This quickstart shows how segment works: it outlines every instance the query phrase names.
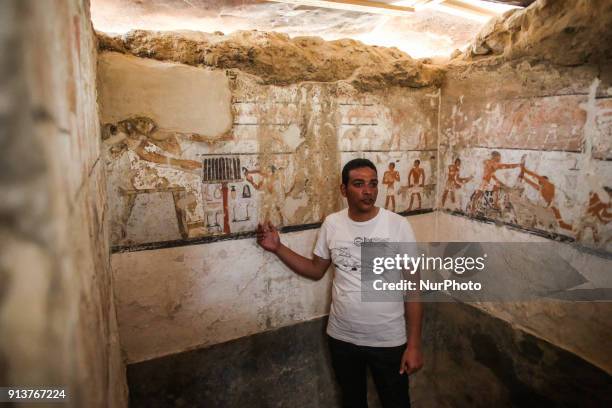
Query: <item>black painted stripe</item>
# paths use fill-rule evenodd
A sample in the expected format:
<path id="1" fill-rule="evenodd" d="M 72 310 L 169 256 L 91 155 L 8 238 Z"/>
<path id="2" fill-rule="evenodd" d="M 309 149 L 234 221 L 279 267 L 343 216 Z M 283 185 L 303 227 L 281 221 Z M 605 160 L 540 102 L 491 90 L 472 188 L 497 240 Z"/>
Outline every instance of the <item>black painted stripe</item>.
<path id="1" fill-rule="evenodd" d="M 182 239 L 130 245 L 124 245 L 112 246 L 111 251 L 114 253 L 135 252 L 147 250 L 153 250 L 194 245 L 198 245 L 224 241 L 246 239 L 256 237 L 256 231 L 242 232 L 218 235 L 207 236 L 188 239 Z M 320 228 L 321 222 L 316 223 L 302 224 L 297 225 L 285 226 L 280 229 L 280 233 L 288 233 Z M 411 211 L 404 211 L 397 214 L 407 216 L 423 214 L 433 212 L 433 209 L 422 209 Z"/>

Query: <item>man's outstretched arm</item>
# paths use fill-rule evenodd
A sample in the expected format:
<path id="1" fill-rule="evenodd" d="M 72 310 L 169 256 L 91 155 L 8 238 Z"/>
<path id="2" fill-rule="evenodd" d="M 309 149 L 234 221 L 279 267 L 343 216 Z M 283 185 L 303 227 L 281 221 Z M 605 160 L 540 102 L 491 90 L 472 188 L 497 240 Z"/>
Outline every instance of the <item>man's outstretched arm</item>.
<path id="1" fill-rule="evenodd" d="M 264 249 L 277 255 L 280 260 L 296 273 L 309 279 L 318 280 L 322 278 L 330 264 L 331 260 L 321 258 L 313 254 L 313 259 L 307 258 L 295 252 L 282 244 L 277 229 L 269 222 L 258 225 L 257 232 L 257 242 Z"/>

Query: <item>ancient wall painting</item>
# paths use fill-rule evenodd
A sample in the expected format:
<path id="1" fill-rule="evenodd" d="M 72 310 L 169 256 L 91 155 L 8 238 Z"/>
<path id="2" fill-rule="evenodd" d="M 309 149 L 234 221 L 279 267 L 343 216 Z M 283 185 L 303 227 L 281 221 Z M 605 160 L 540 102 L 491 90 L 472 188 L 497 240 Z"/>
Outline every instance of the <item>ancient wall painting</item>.
<path id="1" fill-rule="evenodd" d="M 438 146 L 438 115 L 440 104 L 440 90 L 425 89 L 421 90 L 414 90 L 408 94 L 395 88 L 388 91 L 388 93 L 380 97 L 381 101 L 387 109 L 387 114 L 386 118 L 389 123 L 390 132 L 399 140 L 399 148 L 392 147 L 391 150 L 409 151 L 414 150 L 436 150 Z"/>
<path id="2" fill-rule="evenodd" d="M 580 215 L 574 225 L 574 232 L 576 235 L 576 240 L 582 244 L 587 246 L 612 252 L 612 161 L 606 160 L 594 160 L 590 163 L 586 164 L 590 166 L 585 177 L 584 185 L 587 190 L 581 203 Z"/>
<path id="3" fill-rule="evenodd" d="M 438 93 L 428 93 L 424 91 L 413 91 L 409 94 L 393 89 L 384 94 L 376 94 L 352 98 L 340 98 L 338 102 L 338 111 L 339 121 L 338 132 L 339 148 L 343 151 L 389 151 L 432 150 L 437 148 L 437 121 L 439 98 Z"/>
<path id="4" fill-rule="evenodd" d="M 204 225 L 208 232 L 222 232 L 226 234 L 231 233 L 230 222 L 230 216 L 232 221 L 237 223 L 249 221 L 248 209 L 250 202 L 245 205 L 246 215 L 242 217 L 236 214 L 242 207 L 237 200 L 238 199 L 237 188 L 241 187 L 237 183 L 242 181 L 240 159 L 239 157 L 210 157 L 203 160 L 202 171 L 202 187 L 204 207 L 205 221 Z M 251 196 L 250 191 L 246 195 L 248 200 Z M 231 188 L 231 198 L 230 195 L 230 186 Z M 230 207 L 230 198 L 232 202 Z"/>
<path id="5" fill-rule="evenodd" d="M 580 155 L 566 152 L 538 152 L 523 150 L 499 150 L 474 148 L 462 150 L 460 154 L 447 154 L 446 181 L 441 192 L 440 203 L 442 208 L 461 212 L 471 217 L 497 220 L 532 230 L 558 234 L 580 241 L 590 241 L 596 248 L 606 248 L 610 243 L 610 190 L 612 165 L 605 161 L 600 171 L 608 172 L 609 176 L 593 177 L 587 183 L 586 176 L 580 169 Z M 593 185 L 599 186 L 597 194 L 591 190 Z"/>
<path id="6" fill-rule="evenodd" d="M 435 186 L 436 127 L 440 95 L 433 90 L 397 88 L 376 92 L 359 92 L 348 84 L 307 82 L 285 86 L 263 85 L 256 77 L 233 70 L 212 70 L 112 53 L 101 53 L 99 67 L 101 116 L 107 170 L 112 242 L 117 248 L 156 242 L 184 240 L 253 231 L 260 220 L 269 220 L 278 227 L 320 223 L 326 215 L 340 209 L 342 204 L 339 190 L 341 162 L 345 151 L 352 156 L 365 154 L 376 160 L 381 175 L 393 161 L 401 178 L 388 186 L 394 198 L 382 196 L 377 204 L 398 212 L 432 208 Z"/>
<path id="7" fill-rule="evenodd" d="M 338 128 L 338 132 L 339 148 L 343 151 L 387 150 L 394 145 L 396 149 L 399 148 L 399 137 L 394 139 L 389 128 L 385 124 L 382 118 L 384 114 L 384 108 L 369 97 L 367 100 L 347 100 L 339 103 L 338 110 L 340 121 Z"/>
<path id="8" fill-rule="evenodd" d="M 460 178 L 462 182 L 456 183 L 463 192 L 461 209 L 470 216 L 494 219 L 530 228 L 538 229 L 567 235 L 572 229 L 571 223 L 567 221 L 568 217 L 574 218 L 580 193 L 577 188 L 571 189 L 572 184 L 576 184 L 577 171 L 575 157 L 567 153 L 545 152 L 535 152 L 511 150 L 472 149 L 465 152 L 467 157 L 462 163 L 466 161 L 466 176 Z M 570 187 L 562 190 L 556 186 Z"/>
<path id="9" fill-rule="evenodd" d="M 587 116 L 584 105 L 587 100 L 587 95 L 568 95 L 566 96 L 553 96 L 534 98 L 520 98 L 484 103 L 480 97 L 471 96 L 467 99 L 463 96 L 446 102 L 446 113 L 442 119 L 441 126 L 443 137 L 443 143 L 449 146 L 460 146 L 529 149 L 580 152 L 583 141 L 583 131 Z"/>
<path id="10" fill-rule="evenodd" d="M 395 162 L 390 162 L 388 169 L 384 172 L 381 183 L 384 188 L 385 194 L 385 201 L 384 208 L 396 212 L 396 207 L 395 192 L 399 189 L 400 175 L 399 171 L 395 169 L 396 165 Z"/>
<path id="11" fill-rule="evenodd" d="M 442 201 L 441 204 L 444 209 L 448 198 L 450 201 L 450 205 L 455 206 L 457 202 L 455 192 L 461 189 L 464 184 L 472 180 L 473 176 L 463 177 L 461 175 L 461 159 L 457 156 L 448 167 L 446 175 L 446 179 L 443 185 Z"/>
<path id="12" fill-rule="evenodd" d="M 576 239 L 580 242 L 591 242 L 597 248 L 607 248 L 612 246 L 612 232 L 610 226 L 612 219 L 612 187 L 604 186 L 604 192 L 598 191 L 591 191 L 589 194 L 589 199 L 587 207 L 583 212 L 577 223 L 576 234 Z"/>
<path id="13" fill-rule="evenodd" d="M 595 107 L 596 107 L 595 118 L 595 133 L 593 137 L 592 149 L 593 158 L 603 160 L 612 160 L 612 98 L 604 98 L 596 100 Z"/>

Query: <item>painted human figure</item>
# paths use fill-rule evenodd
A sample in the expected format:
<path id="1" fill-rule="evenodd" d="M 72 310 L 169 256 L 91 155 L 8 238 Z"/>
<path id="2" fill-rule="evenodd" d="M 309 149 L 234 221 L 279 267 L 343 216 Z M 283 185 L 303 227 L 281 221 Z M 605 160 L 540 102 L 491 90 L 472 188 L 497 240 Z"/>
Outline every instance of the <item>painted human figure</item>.
<path id="1" fill-rule="evenodd" d="M 408 175 L 408 188 L 410 192 L 410 201 L 408 211 L 412 211 L 413 201 L 416 196 L 418 203 L 415 209 L 416 210 L 420 209 L 422 204 L 421 193 L 423 189 L 425 181 L 425 173 L 424 169 L 420 167 L 420 160 L 416 159 Z"/>
<path id="2" fill-rule="evenodd" d="M 202 163 L 199 161 L 180 159 L 171 156 L 180 156 L 182 153 L 180 146 L 174 134 L 158 131 L 156 124 L 151 119 L 144 117 L 137 117 L 118 122 L 116 125 L 109 124 L 105 126 L 104 137 L 104 143 L 111 146 L 111 153 L 113 153 L 113 149 L 117 148 L 121 150 L 125 148 L 132 151 L 142 160 L 188 171 L 196 171 L 202 168 Z M 163 153 L 155 152 L 162 149 Z"/>
<path id="3" fill-rule="evenodd" d="M 458 158 L 456 158 L 453 164 L 448 166 L 448 172 L 447 179 L 444 192 L 442 198 L 442 206 L 444 207 L 447 198 L 450 193 L 451 203 L 455 204 L 455 190 L 459 189 L 464 184 L 468 182 L 473 178 L 472 176 L 464 178 L 460 177 L 460 172 L 461 160 Z"/>
<path id="4" fill-rule="evenodd" d="M 484 168 L 481 185 L 479 187 L 475 192 L 468 207 L 468 211 L 472 213 L 476 211 L 476 206 L 480 199 L 484 196 L 485 192 L 492 191 L 493 193 L 494 207 L 499 209 L 499 191 L 504 184 L 495 176 L 496 170 L 517 168 L 521 167 L 521 163 L 511 164 L 501 163 L 501 154 L 497 151 L 493 151 L 491 154 L 491 158 L 484 161 Z"/>
<path id="5" fill-rule="evenodd" d="M 286 194 L 279 178 L 281 175 L 277 168 L 273 165 L 269 165 L 269 172 L 258 170 L 249 170 L 244 167 L 242 168 L 246 181 L 252 185 L 257 191 L 263 191 L 267 194 L 263 196 L 260 206 L 264 218 L 269 219 L 273 219 L 280 224 L 284 220 L 280 205 L 284 202 Z"/>
<path id="6" fill-rule="evenodd" d="M 246 180 L 257 190 L 261 190 L 265 180 L 263 175 L 262 175 L 260 170 L 249 170 L 245 167 L 242 168 Z M 259 181 L 256 181 L 254 176 L 259 176 Z"/>
<path id="7" fill-rule="evenodd" d="M 543 176 L 529 170 L 521 163 L 521 172 L 519 175 L 519 179 L 521 179 L 539 192 L 546 208 L 550 208 L 552 211 L 559 226 L 564 229 L 572 231 L 572 225 L 567 223 L 563 219 L 557 206 L 554 202 L 555 194 L 555 185 L 551 182 L 547 176 Z M 530 181 L 529 176 L 534 179 Z"/>
<path id="8" fill-rule="evenodd" d="M 608 201 L 607 203 L 602 200 L 596 192 L 591 192 L 590 194 L 588 207 L 585 213 L 578 223 L 580 229 L 579 230 L 576 238 L 579 242 L 587 229 L 591 229 L 593 237 L 593 241 L 597 244 L 600 242 L 600 238 L 598 230 L 600 224 L 608 224 L 612 219 L 612 212 L 610 211 L 612 208 L 612 188 L 606 186 L 604 188 L 608 195 Z"/>
<path id="9" fill-rule="evenodd" d="M 400 176 L 399 172 L 395 170 L 395 163 L 391 162 L 388 167 L 388 170 L 384 173 L 383 178 L 383 183 L 386 187 L 386 196 L 384 209 L 388 209 L 390 202 L 393 213 L 396 209 L 395 196 L 395 181 L 400 182 Z"/>

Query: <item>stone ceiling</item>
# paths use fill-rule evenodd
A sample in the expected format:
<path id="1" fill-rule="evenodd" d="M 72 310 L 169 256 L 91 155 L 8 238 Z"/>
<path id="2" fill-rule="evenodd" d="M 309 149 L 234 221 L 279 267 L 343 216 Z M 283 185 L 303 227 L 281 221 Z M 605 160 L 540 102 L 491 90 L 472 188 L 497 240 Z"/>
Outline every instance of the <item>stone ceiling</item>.
<path id="1" fill-rule="evenodd" d="M 240 30 L 276 31 L 292 36 L 319 36 L 326 40 L 349 38 L 359 40 L 367 44 L 390 47 L 394 46 L 416 58 L 446 59 L 455 49 L 463 49 L 486 23 L 444 13 L 433 9 L 425 9 L 407 16 L 397 17 L 338 10 L 316 8 L 290 4 L 247 0 L 91 0 L 91 14 L 95 30 L 107 33 L 124 33 L 133 29 L 169 31 L 174 30 L 191 30 L 211 33 L 217 31 L 227 34 Z M 505 3 L 524 5 L 530 2 L 513 0 Z"/>

